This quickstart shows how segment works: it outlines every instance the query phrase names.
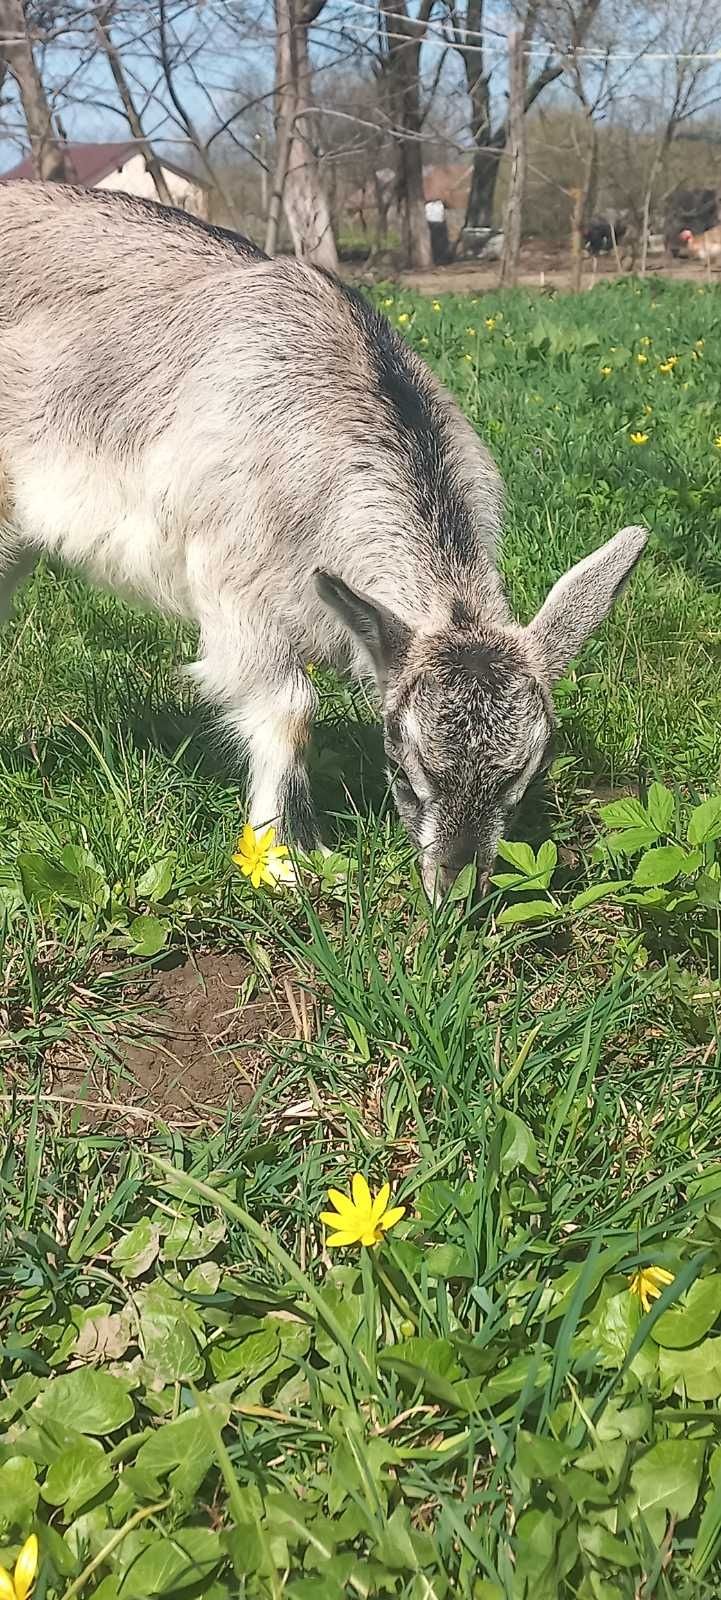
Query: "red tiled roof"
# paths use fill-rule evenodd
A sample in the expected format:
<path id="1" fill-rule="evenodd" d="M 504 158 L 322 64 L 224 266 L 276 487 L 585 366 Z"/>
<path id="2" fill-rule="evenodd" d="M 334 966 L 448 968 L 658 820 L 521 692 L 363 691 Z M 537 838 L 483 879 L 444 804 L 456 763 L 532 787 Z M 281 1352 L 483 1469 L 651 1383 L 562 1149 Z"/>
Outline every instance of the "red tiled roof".
<path id="1" fill-rule="evenodd" d="M 69 170 L 69 180 L 88 187 L 95 185 L 125 164 L 141 147 L 134 141 L 91 144 L 87 143 L 68 143 L 63 147 Z M 32 159 L 28 156 L 8 172 L 0 174 L 0 182 L 34 178 Z M 160 158 L 165 167 L 198 183 L 203 183 L 186 169 L 164 159 Z"/>

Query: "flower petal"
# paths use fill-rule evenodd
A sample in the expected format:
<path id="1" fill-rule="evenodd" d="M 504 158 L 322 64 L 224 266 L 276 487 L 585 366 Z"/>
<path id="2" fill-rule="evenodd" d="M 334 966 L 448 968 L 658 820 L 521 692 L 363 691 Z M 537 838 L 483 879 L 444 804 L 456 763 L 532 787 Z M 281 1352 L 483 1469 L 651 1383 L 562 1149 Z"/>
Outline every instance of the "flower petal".
<path id="1" fill-rule="evenodd" d="M 363 1232 L 360 1241 L 364 1246 L 369 1247 L 377 1245 L 380 1241 L 380 1232 L 374 1227 L 370 1227 Z"/>
<path id="2" fill-rule="evenodd" d="M 272 824 L 262 834 L 257 837 L 257 848 L 264 853 L 270 850 L 274 843 L 276 835 L 275 828 Z"/>
<path id="3" fill-rule="evenodd" d="M 380 1220 L 378 1225 L 384 1232 L 393 1227 L 401 1220 L 406 1213 L 406 1206 L 398 1206 L 388 1210 Z"/>
<path id="4" fill-rule="evenodd" d="M 374 1224 L 378 1223 L 386 1209 L 390 1198 L 390 1185 L 387 1181 L 382 1186 L 372 1203 L 371 1212 L 371 1217 Z"/>
<path id="5" fill-rule="evenodd" d="M 256 839 L 255 830 L 248 821 L 244 826 L 240 841 L 240 848 L 248 852 L 254 851 L 256 844 Z"/>
<path id="6" fill-rule="evenodd" d="M 661 1267 L 651 1267 L 646 1270 L 646 1276 L 652 1279 L 653 1282 L 660 1285 L 667 1285 L 674 1281 L 674 1275 Z"/>
<path id="7" fill-rule="evenodd" d="M 332 1211 L 326 1211 L 319 1214 L 319 1220 L 327 1226 L 331 1228 L 350 1227 L 352 1218 L 343 1218 L 338 1212 Z"/>
<path id="8" fill-rule="evenodd" d="M 329 1199 L 338 1212 L 346 1218 L 351 1219 L 355 1216 L 355 1206 L 353 1200 L 336 1189 L 332 1188 L 327 1191 Z"/>
<path id="9" fill-rule="evenodd" d="M 364 1176 L 360 1172 L 353 1175 L 351 1184 L 353 1199 L 355 1206 L 365 1212 L 370 1213 L 372 1206 L 372 1200 L 368 1184 Z"/>
<path id="10" fill-rule="evenodd" d="M 357 1232 L 340 1231 L 327 1238 L 326 1243 L 327 1247 L 351 1246 L 359 1243 L 359 1237 Z"/>
<path id="11" fill-rule="evenodd" d="M 14 1587 L 17 1600 L 25 1600 L 34 1581 L 38 1567 L 38 1540 L 36 1535 L 32 1534 L 25 1542 L 18 1556 L 14 1570 Z"/>
<path id="12" fill-rule="evenodd" d="M 0 1600 L 16 1600 L 15 1589 L 12 1577 L 5 1567 L 0 1565 Z"/>

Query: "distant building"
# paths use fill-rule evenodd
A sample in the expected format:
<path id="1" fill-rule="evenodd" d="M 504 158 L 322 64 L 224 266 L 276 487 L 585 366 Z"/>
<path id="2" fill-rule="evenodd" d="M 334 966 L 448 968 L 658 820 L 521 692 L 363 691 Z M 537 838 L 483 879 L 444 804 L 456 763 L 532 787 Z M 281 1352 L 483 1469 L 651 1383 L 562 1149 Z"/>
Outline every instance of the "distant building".
<path id="1" fill-rule="evenodd" d="M 144 150 L 133 141 L 95 144 L 70 142 L 64 145 L 64 153 L 71 181 L 83 187 L 121 191 L 144 198 L 158 199 L 152 176 L 147 168 Z M 178 207 L 201 217 L 207 216 L 207 186 L 198 176 L 180 165 L 158 157 L 173 203 Z M 32 161 L 28 155 L 13 169 L 0 175 L 0 182 L 5 183 L 34 177 Z"/>

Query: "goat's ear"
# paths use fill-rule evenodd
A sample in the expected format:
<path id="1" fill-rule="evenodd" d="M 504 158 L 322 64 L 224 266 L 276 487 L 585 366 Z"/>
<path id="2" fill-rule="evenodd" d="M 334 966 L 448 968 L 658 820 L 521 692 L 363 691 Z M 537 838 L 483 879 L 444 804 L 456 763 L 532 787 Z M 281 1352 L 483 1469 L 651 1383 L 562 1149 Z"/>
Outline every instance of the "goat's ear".
<path id="1" fill-rule="evenodd" d="M 392 668 L 399 666 L 407 653 L 411 636 L 411 630 L 385 606 L 354 590 L 340 579 L 326 571 L 318 570 L 313 574 L 316 588 L 321 599 L 340 619 L 367 656 L 379 686 L 383 687 Z"/>
<path id="2" fill-rule="evenodd" d="M 648 533 L 641 527 L 629 526 L 620 531 L 604 545 L 570 569 L 555 585 L 526 632 L 542 667 L 551 683 L 559 679 L 595 628 L 606 618 L 629 578 L 647 543 Z"/>

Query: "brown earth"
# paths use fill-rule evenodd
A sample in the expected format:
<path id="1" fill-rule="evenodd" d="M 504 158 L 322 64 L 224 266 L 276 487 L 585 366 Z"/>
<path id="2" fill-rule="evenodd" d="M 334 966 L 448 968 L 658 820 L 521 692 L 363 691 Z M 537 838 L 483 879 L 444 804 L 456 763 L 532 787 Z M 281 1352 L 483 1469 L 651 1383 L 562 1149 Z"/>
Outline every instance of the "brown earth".
<path id="1" fill-rule="evenodd" d="M 456 293 L 488 293 L 497 289 L 499 282 L 499 263 L 461 261 L 426 272 L 402 271 L 389 275 L 401 284 L 429 295 Z M 570 260 L 567 252 L 530 241 L 521 251 L 518 283 L 520 287 L 543 289 L 568 289 L 570 285 Z M 698 283 L 719 282 L 718 274 L 709 271 L 705 264 L 669 257 L 671 256 L 649 256 L 647 267 L 648 275 L 672 281 L 688 281 Z M 594 269 L 593 262 L 584 261 L 582 287 L 589 290 L 598 279 L 613 279 L 619 276 L 614 259 L 602 258 Z"/>
<path id="2" fill-rule="evenodd" d="M 284 975 L 274 975 L 272 986 L 259 992 L 255 971 L 244 955 L 233 953 L 206 953 L 160 968 L 125 994 L 132 1007 L 132 1034 L 116 1035 L 112 1042 L 112 1064 L 108 1063 L 107 1038 L 103 1054 L 83 1046 L 82 1034 L 71 1051 L 56 1062 L 50 1094 L 62 1104 L 81 1106 L 80 1121 L 143 1132 L 159 1119 L 189 1128 L 207 1120 L 218 1121 L 232 1104 L 239 1107 L 249 1102 L 257 1082 L 272 1062 L 274 1042 L 312 1034 L 305 997 Z"/>

